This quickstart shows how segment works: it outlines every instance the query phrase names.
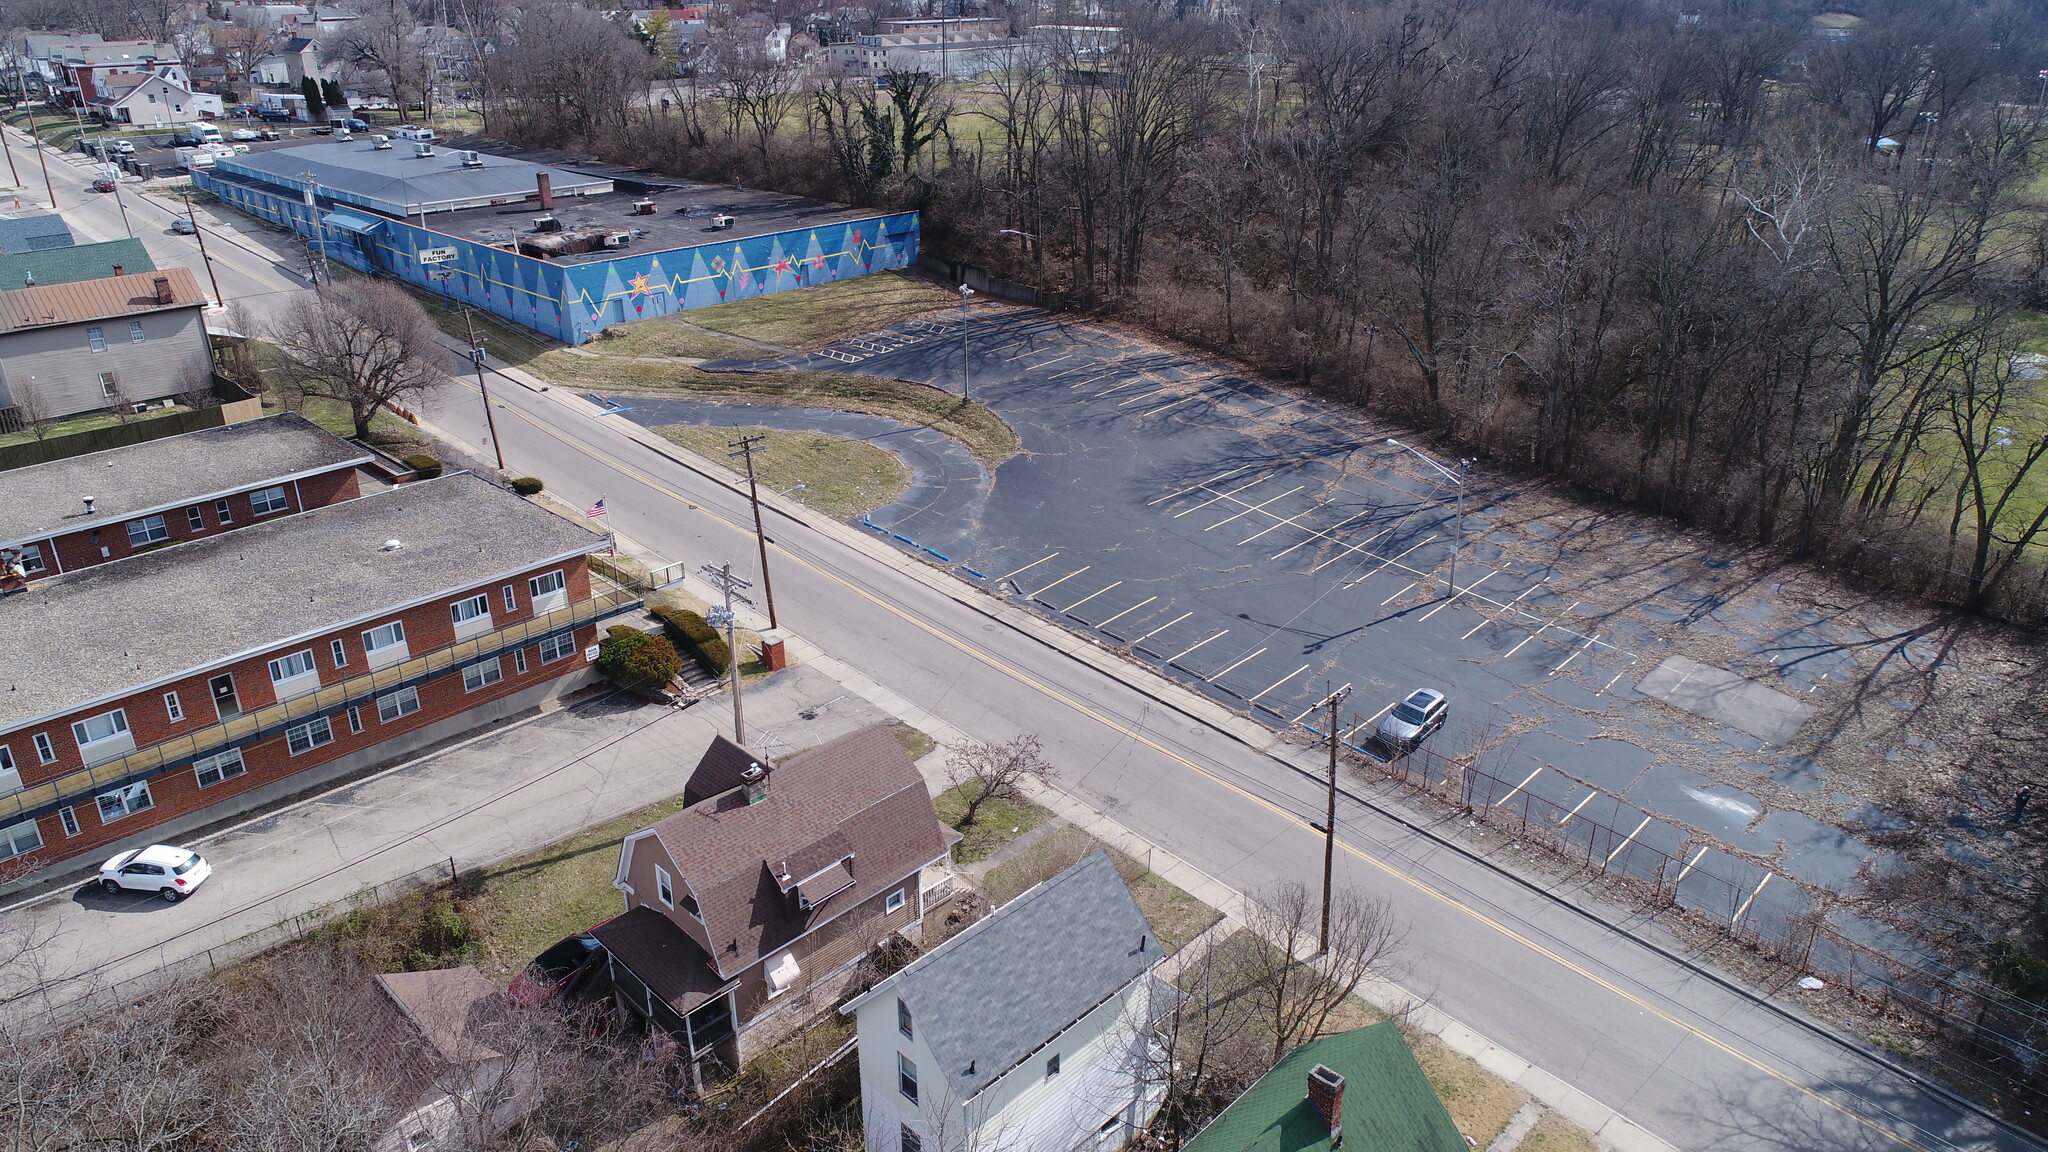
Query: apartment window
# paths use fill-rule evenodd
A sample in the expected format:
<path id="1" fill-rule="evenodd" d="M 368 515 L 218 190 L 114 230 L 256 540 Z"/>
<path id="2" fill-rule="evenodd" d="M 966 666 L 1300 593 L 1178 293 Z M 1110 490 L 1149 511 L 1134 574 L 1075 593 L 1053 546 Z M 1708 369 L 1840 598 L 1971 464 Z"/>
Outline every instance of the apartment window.
<path id="1" fill-rule="evenodd" d="M 100 795 L 96 799 L 100 820 L 105 825 L 153 807 L 153 800 L 147 782 L 140 782 Z"/>
<path id="2" fill-rule="evenodd" d="M 240 749 L 231 749 L 225 752 L 197 760 L 194 765 L 198 787 L 205 788 L 245 774 L 246 768 Z"/>
<path id="3" fill-rule="evenodd" d="M 509 613 L 517 610 L 517 600 L 514 586 L 509 584 L 502 587 L 502 597 L 505 609 Z"/>
<path id="4" fill-rule="evenodd" d="M 11 750 L 4 745 L 0 745 L 0 795 L 10 794 L 22 788 L 19 774 L 12 757 Z"/>
<path id="5" fill-rule="evenodd" d="M 13 859 L 39 849 L 43 843 L 37 822 L 30 820 L 0 829 L 0 860 Z"/>
<path id="6" fill-rule="evenodd" d="M 499 659 L 494 658 L 467 666 L 462 673 L 465 690 L 473 692 L 502 680 L 502 670 Z"/>
<path id="7" fill-rule="evenodd" d="M 922 1143 L 921 1138 L 916 1131 L 906 1124 L 901 1124 L 900 1129 L 900 1152 L 922 1152 Z"/>
<path id="8" fill-rule="evenodd" d="M 408 654 L 405 630 L 402 621 L 395 620 L 361 633 L 367 663 L 373 670 L 405 659 Z"/>
<path id="9" fill-rule="evenodd" d="M 46 566 L 40 550 L 40 545 L 30 544 L 21 547 L 18 561 L 24 572 L 31 573 L 43 571 Z"/>
<path id="10" fill-rule="evenodd" d="M 258 491 L 251 495 L 252 515 L 259 517 L 288 509 L 288 503 L 284 486 L 278 486 Z"/>
<path id="11" fill-rule="evenodd" d="M 1046 1064 L 1046 1071 L 1045 1075 L 1049 1079 L 1058 1075 L 1060 1071 L 1060 1056 L 1056 1053 L 1051 1055 Z"/>
<path id="12" fill-rule="evenodd" d="M 40 763 L 47 764 L 54 762 L 57 757 L 52 743 L 46 733 L 36 733 L 33 739 Z"/>
<path id="13" fill-rule="evenodd" d="M 181 701 L 176 691 L 165 693 L 164 699 L 167 716 L 172 721 L 178 721 L 184 718 Z"/>
<path id="14" fill-rule="evenodd" d="M 885 899 L 885 914 L 893 913 L 901 908 L 906 901 L 905 889 L 898 889 L 888 895 Z"/>
<path id="15" fill-rule="evenodd" d="M 120 738 L 128 733 L 129 729 L 124 710 L 118 709 L 111 712 L 76 722 L 72 725 L 76 741 L 82 751 L 95 744 Z"/>
<path id="16" fill-rule="evenodd" d="M 388 723 L 421 710 L 421 705 L 416 688 L 407 687 L 397 691 L 378 697 L 377 702 L 379 720 L 383 723 Z"/>
<path id="17" fill-rule="evenodd" d="M 674 896 L 671 875 L 664 869 L 656 865 L 655 870 L 656 884 L 658 897 L 664 905 L 672 908 L 674 904 Z"/>
<path id="18" fill-rule="evenodd" d="M 347 654 L 344 642 L 340 639 L 333 639 L 331 643 L 331 654 L 334 667 L 338 668 L 347 667 Z"/>
<path id="19" fill-rule="evenodd" d="M 544 638 L 539 645 L 540 658 L 544 664 L 572 655 L 577 649 L 573 633 Z"/>
<path id="20" fill-rule="evenodd" d="M 117 374 L 110 372 L 101 372 L 98 377 L 102 387 L 103 397 L 112 398 L 118 395 L 120 391 L 120 384 Z"/>
<path id="21" fill-rule="evenodd" d="M 528 661 L 524 647 L 513 650 L 515 672 L 519 674 L 527 673 Z"/>
<path id="22" fill-rule="evenodd" d="M 359 706 L 350 706 L 346 712 L 349 729 L 352 734 L 360 734 L 364 729 L 364 723 Z"/>
<path id="23" fill-rule="evenodd" d="M 216 499 L 214 506 L 217 520 L 224 525 L 232 523 L 233 521 L 230 501 L 226 498 Z"/>
<path id="24" fill-rule="evenodd" d="M 897 1003 L 898 1028 L 901 1033 L 906 1039 L 914 1039 L 914 1032 L 911 1012 L 906 1003 L 899 996 Z"/>
<path id="25" fill-rule="evenodd" d="M 163 515 L 153 515 L 128 522 L 126 528 L 131 547 L 136 548 L 163 541 L 168 538 L 168 531 Z"/>
<path id="26" fill-rule="evenodd" d="M 528 583 L 533 609 L 536 613 L 551 611 L 566 605 L 566 581 L 563 572 L 558 570 L 528 579 Z"/>
<path id="27" fill-rule="evenodd" d="M 490 613 L 489 604 L 487 595 L 477 595 L 451 604 L 451 614 L 453 622 L 459 633 L 464 626 L 480 619 L 487 621 Z"/>
<path id="28" fill-rule="evenodd" d="M 86 328 L 90 352 L 99 353 L 106 351 L 106 343 L 103 328 L 96 326 Z"/>
<path id="29" fill-rule="evenodd" d="M 307 723 L 287 729 L 288 749 L 292 755 L 298 755 L 331 742 L 334 738 L 329 718 L 321 717 Z"/>
<path id="30" fill-rule="evenodd" d="M 316 666 L 312 650 L 308 649 L 269 661 L 269 674 L 275 685 L 297 678 L 316 674 Z"/>
<path id="31" fill-rule="evenodd" d="M 196 532 L 204 530 L 204 519 L 202 509 L 196 505 L 185 510 L 189 530 Z"/>
<path id="32" fill-rule="evenodd" d="M 906 1056 L 899 1052 L 899 1089 L 903 1096 L 915 1104 L 918 1100 L 917 1066 Z"/>
<path id="33" fill-rule="evenodd" d="M 143 343 L 146 338 L 142 321 L 132 319 L 129 323 L 129 332 L 131 343 Z"/>
<path id="34" fill-rule="evenodd" d="M 74 808 L 68 806 L 59 810 L 60 825 L 66 837 L 74 837 L 80 834 L 81 829 Z"/>

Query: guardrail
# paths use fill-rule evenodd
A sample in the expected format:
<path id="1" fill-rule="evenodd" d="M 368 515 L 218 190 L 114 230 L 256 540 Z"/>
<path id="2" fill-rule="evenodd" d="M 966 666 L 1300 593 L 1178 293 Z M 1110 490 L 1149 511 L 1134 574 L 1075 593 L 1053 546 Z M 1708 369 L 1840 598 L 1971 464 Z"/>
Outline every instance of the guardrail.
<path id="1" fill-rule="evenodd" d="M 347 708 L 550 636 L 632 611 L 642 604 L 637 592 L 619 588 L 514 625 L 478 635 L 374 671 L 325 686 L 309 694 L 253 710 L 196 731 L 27 788 L 0 799 L 0 825 L 48 814 L 68 805 L 186 765 L 199 758 Z"/>

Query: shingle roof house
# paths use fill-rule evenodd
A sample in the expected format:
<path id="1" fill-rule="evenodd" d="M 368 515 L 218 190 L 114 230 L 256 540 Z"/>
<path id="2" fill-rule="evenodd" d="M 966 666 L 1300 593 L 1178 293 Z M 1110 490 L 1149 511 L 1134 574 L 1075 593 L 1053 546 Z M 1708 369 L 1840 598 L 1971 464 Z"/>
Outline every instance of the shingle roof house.
<path id="1" fill-rule="evenodd" d="M 1170 996 L 1152 973 L 1165 954 L 1109 856 L 1100 851 L 1017 898 L 883 981 L 842 1009 L 858 1020 L 863 1102 L 868 1152 L 895 1152 L 912 1146 L 946 1152 L 999 1147 L 1008 1152 L 1065 1152 L 1078 1147 L 1118 1148 L 1157 1111 L 1164 1084 L 1151 1074 L 1151 1027 Z"/>
<path id="2" fill-rule="evenodd" d="M 457 968 L 376 975 L 360 1001 L 366 1053 L 375 1053 L 384 1063 L 382 1070 L 408 1098 L 402 1115 L 373 1145 L 373 1152 L 412 1152 L 417 1149 L 471 1146 L 517 1122 L 534 1105 L 534 1054 L 518 1045 L 517 1009 L 502 990 L 469 964 Z"/>
<path id="3" fill-rule="evenodd" d="M 1392 1020 L 1319 1039 L 1291 1051 L 1187 1144 L 1183 1152 L 1331 1152 L 1341 1144 L 1344 1152 L 1463 1152 L 1468 1147 Z"/>
<path id="4" fill-rule="evenodd" d="M 713 1053 L 734 1066 L 803 1022 L 812 1007 L 828 1007 L 860 958 L 892 932 L 915 938 L 924 910 L 951 889 L 949 849 L 956 837 L 936 818 L 924 780 L 887 725 L 853 732 L 777 765 L 720 737 L 708 748 L 685 790 L 685 809 L 624 839 L 615 885 L 625 894 L 627 913 L 595 929 L 624 1004 L 682 1039 L 695 1057 Z"/>

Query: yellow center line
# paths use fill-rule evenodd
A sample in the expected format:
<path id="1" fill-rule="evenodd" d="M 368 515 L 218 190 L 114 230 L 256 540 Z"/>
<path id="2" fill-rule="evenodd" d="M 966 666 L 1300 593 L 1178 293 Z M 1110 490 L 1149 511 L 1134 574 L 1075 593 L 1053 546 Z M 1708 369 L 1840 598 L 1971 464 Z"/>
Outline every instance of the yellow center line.
<path id="1" fill-rule="evenodd" d="M 1637 1008 L 1833 1110 L 1878 1135 L 1916 1152 L 1934 1152 L 1922 1144 L 1874 1121 L 1535 940 L 1478 909 L 1340 838 L 1344 852 L 1389 878 L 1464 915 Z M 770 545 L 781 555 L 966 655 L 1192 772 L 1306 832 L 1322 835 L 1311 823 L 1268 799 L 1234 783 L 1075 698 L 797 554 L 778 544 Z M 644 484 L 702 512 L 743 536 L 751 530 L 704 506 L 603 450 L 574 440 L 514 407 L 505 410 L 549 437 L 604 462 Z M 475 393 L 473 385 L 460 385 Z"/>

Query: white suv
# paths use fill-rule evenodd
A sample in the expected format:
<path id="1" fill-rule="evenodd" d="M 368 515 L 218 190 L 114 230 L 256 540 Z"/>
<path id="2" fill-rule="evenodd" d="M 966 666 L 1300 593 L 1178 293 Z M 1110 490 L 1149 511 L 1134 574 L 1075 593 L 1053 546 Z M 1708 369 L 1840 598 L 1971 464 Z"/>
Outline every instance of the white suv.
<path id="1" fill-rule="evenodd" d="M 200 855 L 187 849 L 168 845 L 154 845 L 146 848 L 125 852 L 110 859 L 100 868 L 98 883 L 107 894 L 117 894 L 123 890 L 154 892 L 168 902 L 177 902 L 197 889 L 211 875 L 211 867 Z"/>
<path id="2" fill-rule="evenodd" d="M 1442 726 L 1447 717 L 1448 705 L 1444 693 L 1432 689 L 1418 689 L 1390 709 L 1377 725 L 1376 734 L 1380 742 L 1399 753 L 1413 750 Z"/>

